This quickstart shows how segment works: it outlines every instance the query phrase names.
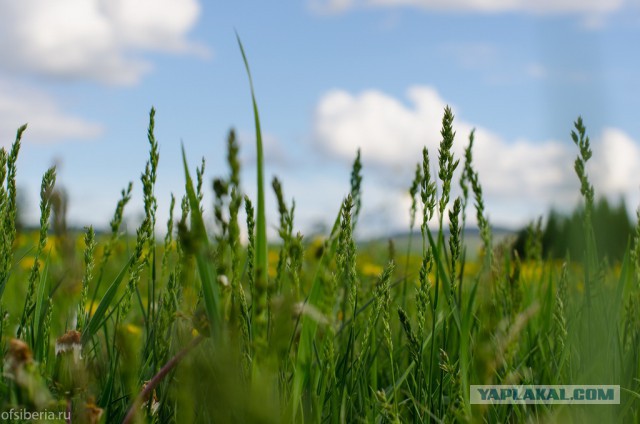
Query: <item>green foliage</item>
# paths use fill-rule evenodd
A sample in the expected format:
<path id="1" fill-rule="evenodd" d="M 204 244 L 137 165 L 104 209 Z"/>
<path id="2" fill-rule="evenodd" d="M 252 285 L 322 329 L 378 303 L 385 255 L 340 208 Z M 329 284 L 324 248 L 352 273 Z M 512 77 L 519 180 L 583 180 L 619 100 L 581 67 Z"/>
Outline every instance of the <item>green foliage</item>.
<path id="1" fill-rule="evenodd" d="M 584 259 L 585 234 L 583 226 L 586 214 L 584 206 L 578 206 L 568 215 L 564 215 L 552 209 L 548 214 L 543 228 L 539 220 L 519 232 L 514 246 L 521 257 L 541 258 L 562 260 L 568 256 L 573 260 L 580 261 Z M 628 249 L 628 244 L 631 238 L 634 228 L 629 218 L 627 206 L 623 200 L 613 207 L 606 198 L 601 198 L 595 204 L 592 212 L 593 228 L 595 239 L 600 260 L 607 259 L 612 262 L 621 262 Z"/>
<path id="2" fill-rule="evenodd" d="M 410 232 L 420 220 L 422 245 L 416 252 L 409 241 L 404 266 L 395 266 L 395 245 L 358 243 L 356 226 L 362 202 L 362 163 L 359 149 L 350 174 L 350 188 L 338 209 L 330 233 L 312 241 L 295 232 L 295 201 L 286 200 L 281 180 L 271 182 L 277 202 L 279 243 L 267 244 L 262 142 L 257 104 L 243 47 L 238 39 L 250 83 L 258 154 L 257 200 L 248 198 L 241 185 L 238 142 L 232 129 L 226 140 L 228 173 L 213 180 L 213 218 L 210 226 L 203 200 L 206 180 L 204 158 L 192 179 L 184 147 L 185 190 L 175 219 L 176 196 L 171 196 L 165 239 L 155 240 L 156 196 L 159 145 L 154 136 L 155 110 L 151 109 L 148 132 L 149 154 L 141 179 L 145 217 L 133 235 L 120 233 L 124 210 L 133 195 L 131 183 L 121 194 L 107 235 L 88 229 L 73 242 L 76 265 L 58 251 L 59 236 L 48 233 L 55 173 L 51 168 L 42 179 L 40 229 L 33 234 L 16 232 L 16 161 L 24 126 L 9 153 L 0 149 L 0 224 L 3 230 L 0 252 L 0 347 L 4 357 L 0 372 L 0 412 L 12 409 L 70 411 L 74 422 L 224 423 L 461 422 L 638 422 L 640 404 L 640 228 L 632 232 L 624 204 L 612 209 L 604 199 L 596 203 L 585 165 L 592 155 L 582 120 L 578 118 L 572 136 L 579 150 L 575 166 L 585 204 L 567 218 L 554 213 L 523 231 L 518 242 L 494 245 L 478 173 L 473 167 L 474 131 L 470 134 L 460 178 L 462 197 L 449 199 L 459 160 L 454 157 L 454 118 L 450 107 L 444 110 L 436 171 L 425 148 L 410 186 Z M 582 407 L 557 405 L 471 405 L 468 393 L 470 384 L 619 384 L 622 388 L 621 404 Z M 472 198 L 482 241 L 482 255 L 478 263 L 467 260 L 465 239 L 466 207 Z M 54 278 L 68 268 L 78 276 L 76 282 Z"/>

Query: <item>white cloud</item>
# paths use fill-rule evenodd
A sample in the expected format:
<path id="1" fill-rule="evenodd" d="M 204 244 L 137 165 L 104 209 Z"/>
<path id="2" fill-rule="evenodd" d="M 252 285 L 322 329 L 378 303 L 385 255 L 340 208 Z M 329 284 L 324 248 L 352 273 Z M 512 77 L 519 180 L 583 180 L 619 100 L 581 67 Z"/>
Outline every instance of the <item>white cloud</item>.
<path id="1" fill-rule="evenodd" d="M 339 90 L 334 90 L 324 95 L 317 104 L 314 122 L 314 139 L 318 147 L 334 157 L 352 161 L 357 149 L 361 147 L 364 166 L 373 166 L 383 174 L 376 181 L 378 197 L 372 201 L 382 204 L 386 201 L 398 205 L 407 203 L 399 200 L 410 183 L 416 163 L 420 162 L 423 145 L 429 149 L 432 167 L 436 167 L 442 115 L 446 103 L 433 87 L 415 86 L 407 90 L 408 104 L 382 92 L 371 90 L 355 95 Z M 457 117 L 454 121 L 454 129 L 457 133 L 454 154 L 461 159 L 471 129 L 476 127 L 474 150 L 474 166 L 478 170 L 489 213 L 495 223 L 516 225 L 545 212 L 550 205 L 562 205 L 572 207 L 579 195 L 578 183 L 572 166 L 578 149 L 568 139 L 563 142 L 553 140 L 537 141 L 522 138 L 509 141 L 487 129 L 473 124 Z M 629 199 L 637 199 L 639 180 L 635 167 L 640 161 L 640 147 L 630 136 L 617 129 L 605 129 L 601 136 L 595 138 L 594 155 L 589 167 L 597 194 L 624 195 Z"/>
<path id="2" fill-rule="evenodd" d="M 505 12 L 517 12 L 539 14 L 584 13 L 609 13 L 617 10 L 622 7 L 624 0 L 612 0 L 608 1 L 596 0 L 540 0 L 536 1 L 524 0 L 323 0 L 311 0 L 312 9 L 328 13 L 338 13 L 357 8 L 384 7 L 413 7 L 428 10 L 462 12 L 498 13 Z"/>
<path id="3" fill-rule="evenodd" d="M 326 13 L 339 13 L 344 12 L 352 8 L 356 5 L 354 0 L 309 0 L 309 4 L 311 9 L 316 12 L 321 14 Z"/>
<path id="4" fill-rule="evenodd" d="M 580 23 L 581 28 L 587 31 L 598 31 L 604 29 L 607 25 L 607 21 L 606 17 L 602 14 L 592 13 L 584 17 Z"/>
<path id="5" fill-rule="evenodd" d="M 401 101 L 375 90 L 366 91 L 356 97 L 342 90 L 334 90 L 324 95 L 316 107 L 314 129 L 315 137 L 326 150 L 352 160 L 358 147 L 363 148 L 363 158 L 371 163 L 402 167 L 409 161 L 413 162 L 423 145 L 434 146 L 438 141 L 438 130 L 445 103 L 433 88 L 417 86 L 408 89 L 407 96 L 413 104 L 408 108 Z"/>
<path id="6" fill-rule="evenodd" d="M 624 195 L 628 200 L 633 199 L 634 206 L 640 190 L 640 177 L 637 171 L 640 160 L 640 146 L 629 135 L 618 129 L 612 128 L 605 128 L 593 149 L 596 162 L 594 171 L 596 192 L 607 193 L 614 195 Z"/>
<path id="7" fill-rule="evenodd" d="M 54 100 L 45 94 L 32 89 L 16 88 L 0 81 L 0 145 L 7 145 L 13 142 L 18 127 L 28 122 L 28 129 L 24 136 L 24 141 L 35 142 L 50 142 L 74 139 L 87 139 L 97 137 L 102 131 L 102 127 L 96 123 L 88 122 L 78 117 L 71 116 L 62 112 Z"/>
<path id="8" fill-rule="evenodd" d="M 195 24 L 200 12 L 198 0 L 60 0 L 53 2 L 45 0 L 0 0 L 0 54 L 3 58 L 0 66 L 12 72 L 26 72 L 61 78 L 79 78 L 117 84 L 130 84 L 135 82 L 152 66 L 139 56 L 140 52 L 155 51 L 178 53 L 204 51 L 204 49 L 190 42 L 186 37 Z"/>

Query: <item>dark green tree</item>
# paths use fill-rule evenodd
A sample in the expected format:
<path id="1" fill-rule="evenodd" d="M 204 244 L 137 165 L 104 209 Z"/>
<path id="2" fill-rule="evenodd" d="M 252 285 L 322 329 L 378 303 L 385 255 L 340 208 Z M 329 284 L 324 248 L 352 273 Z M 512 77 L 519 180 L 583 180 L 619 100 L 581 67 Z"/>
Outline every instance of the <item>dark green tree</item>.
<path id="1" fill-rule="evenodd" d="M 601 198 L 595 205 L 592 216 L 597 249 L 599 258 L 611 261 L 621 261 L 633 230 L 624 199 L 620 199 L 617 205 L 612 207 L 606 198 Z M 542 257 L 552 259 L 564 259 L 568 254 L 571 259 L 580 260 L 584 257 L 585 242 L 583 222 L 585 211 L 583 206 L 579 206 L 569 215 L 564 215 L 552 209 L 547 217 L 544 229 L 540 235 L 542 248 Z M 531 223 L 528 227 L 519 231 L 514 246 L 519 255 L 524 258 L 531 256 L 531 252 L 527 252 L 527 247 L 536 245 L 529 240 L 536 233 L 530 230 L 535 227 L 535 223 Z"/>

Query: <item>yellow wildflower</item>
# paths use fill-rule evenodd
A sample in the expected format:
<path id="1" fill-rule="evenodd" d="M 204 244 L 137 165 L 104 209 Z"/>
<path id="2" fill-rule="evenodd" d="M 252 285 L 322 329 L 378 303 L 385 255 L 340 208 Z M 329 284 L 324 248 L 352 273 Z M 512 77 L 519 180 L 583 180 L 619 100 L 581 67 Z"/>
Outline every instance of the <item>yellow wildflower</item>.
<path id="1" fill-rule="evenodd" d="M 361 268 L 361 271 L 364 276 L 371 277 L 376 277 L 380 275 L 383 271 L 383 267 L 380 266 L 376 264 L 370 263 L 364 263 Z"/>

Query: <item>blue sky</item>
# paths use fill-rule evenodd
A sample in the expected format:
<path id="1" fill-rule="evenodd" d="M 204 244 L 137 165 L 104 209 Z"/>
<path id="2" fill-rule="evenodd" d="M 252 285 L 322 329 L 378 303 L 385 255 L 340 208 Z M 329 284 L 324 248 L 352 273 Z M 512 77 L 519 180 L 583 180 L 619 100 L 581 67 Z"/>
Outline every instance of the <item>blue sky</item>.
<path id="1" fill-rule="evenodd" d="M 515 227 L 545 212 L 551 206 L 568 209 L 577 203 L 578 185 L 572 167 L 576 151 L 569 136 L 574 118 L 582 114 L 593 143 L 594 159 L 589 168 L 597 192 L 615 200 L 624 194 L 631 210 L 640 202 L 640 119 L 640 54 L 640 5 L 637 1 L 561 0 L 528 1 L 516 0 L 344 0 L 203 2 L 195 0 L 61 0 L 54 3 L 43 0 L 0 0 L 0 137 L 3 146 L 9 146 L 19 125 L 29 122 L 19 162 L 18 180 L 27 202 L 29 220 L 36 221 L 40 177 L 53 162 L 59 164 L 59 184 L 70 194 L 69 219 L 76 225 L 107 226 L 122 188 L 134 181 L 134 197 L 127 215 L 133 222 L 141 212 L 142 196 L 139 178 L 147 157 L 146 128 L 150 106 L 157 107 L 156 133 L 161 153 L 157 191 L 160 219 L 166 219 L 170 192 L 182 197 L 184 182 L 179 149 L 183 140 L 192 168 L 205 156 L 208 180 L 225 173 L 224 150 L 226 133 L 233 125 L 240 135 L 243 161 L 243 185 L 248 195 L 255 196 L 255 151 L 249 90 L 234 31 L 240 34 L 250 61 L 266 140 L 266 177 L 280 176 L 287 199 L 296 198 L 297 226 L 304 231 L 331 222 L 349 185 L 349 168 L 358 147 L 362 148 L 365 172 L 361 234 L 384 234 L 406 228 L 410 201 L 406 193 L 423 145 L 429 148 L 435 163 L 443 105 L 451 104 L 456 115 L 456 152 L 460 156 L 471 128 L 478 128 L 475 157 L 492 223 Z M 269 193 L 271 223 L 276 223 L 273 196 Z M 212 202 L 208 189 L 205 207 Z"/>

